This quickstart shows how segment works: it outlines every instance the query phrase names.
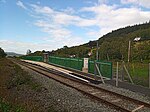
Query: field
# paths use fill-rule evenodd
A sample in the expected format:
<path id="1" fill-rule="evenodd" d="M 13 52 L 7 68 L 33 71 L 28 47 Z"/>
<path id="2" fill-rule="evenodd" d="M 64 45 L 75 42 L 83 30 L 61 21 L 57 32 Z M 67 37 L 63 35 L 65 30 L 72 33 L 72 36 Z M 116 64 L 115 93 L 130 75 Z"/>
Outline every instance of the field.
<path id="1" fill-rule="evenodd" d="M 143 63 L 137 62 L 127 63 L 126 61 L 125 65 L 128 71 L 132 78 L 134 83 L 138 85 L 142 85 L 143 86 L 148 87 L 149 75 L 149 64 L 147 63 Z M 129 79 L 127 75 L 127 71 L 126 73 L 125 69 L 122 69 L 122 64 L 123 63 L 119 62 L 119 74 L 120 78 L 122 74 L 124 75 L 124 79 L 128 81 L 129 81 Z M 116 63 L 117 62 L 113 63 L 113 67 L 114 75 L 116 75 Z"/>

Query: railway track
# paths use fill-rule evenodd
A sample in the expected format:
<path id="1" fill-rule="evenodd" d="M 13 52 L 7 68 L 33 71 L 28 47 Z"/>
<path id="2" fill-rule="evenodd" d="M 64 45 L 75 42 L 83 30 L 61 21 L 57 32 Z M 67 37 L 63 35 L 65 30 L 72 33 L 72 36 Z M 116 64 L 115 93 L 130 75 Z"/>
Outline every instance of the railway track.
<path id="1" fill-rule="evenodd" d="M 51 78 L 61 83 L 77 90 L 99 101 L 104 103 L 117 110 L 119 110 L 123 112 L 150 112 L 150 104 L 145 102 L 140 101 L 136 99 L 133 99 L 129 97 L 119 94 L 115 92 L 110 91 L 99 87 L 87 81 L 79 80 L 75 78 L 69 76 L 64 73 L 61 72 L 53 69 L 48 69 L 41 66 L 39 66 L 32 64 L 27 63 L 13 60 L 16 63 L 21 64 L 21 65 L 33 70 L 41 74 Z"/>

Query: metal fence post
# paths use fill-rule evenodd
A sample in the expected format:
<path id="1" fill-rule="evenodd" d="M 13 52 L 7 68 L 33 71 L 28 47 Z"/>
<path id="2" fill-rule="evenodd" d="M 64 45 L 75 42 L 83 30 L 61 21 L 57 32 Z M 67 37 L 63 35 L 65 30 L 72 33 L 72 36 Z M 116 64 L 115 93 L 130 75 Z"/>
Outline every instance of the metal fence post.
<path id="1" fill-rule="evenodd" d="M 116 73 L 116 85 L 118 88 L 118 63 L 117 61 Z"/>
<path id="2" fill-rule="evenodd" d="M 124 81 L 124 60 L 121 65 L 121 80 Z"/>
<path id="3" fill-rule="evenodd" d="M 131 83 L 134 84 L 132 79 L 124 63 L 124 68 L 129 78 Z"/>
<path id="4" fill-rule="evenodd" d="M 149 65 L 148 69 L 149 67 L 149 89 L 150 87 L 150 62 Z"/>
<path id="5" fill-rule="evenodd" d="M 103 77 L 97 65 L 97 62 L 96 65 L 95 65 L 97 70 L 99 74 L 103 84 L 105 84 Z"/>

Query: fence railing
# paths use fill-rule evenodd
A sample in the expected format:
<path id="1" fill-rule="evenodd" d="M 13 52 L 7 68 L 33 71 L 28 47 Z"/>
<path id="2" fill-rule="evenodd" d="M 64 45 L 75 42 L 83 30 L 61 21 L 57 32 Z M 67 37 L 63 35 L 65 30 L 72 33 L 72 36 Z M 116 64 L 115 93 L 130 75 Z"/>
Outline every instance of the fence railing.
<path id="1" fill-rule="evenodd" d="M 43 62 L 44 60 L 42 56 L 24 56 L 20 58 L 26 60 L 38 61 Z"/>
<path id="2" fill-rule="evenodd" d="M 111 78 L 112 80 L 112 63 L 110 62 L 99 61 L 95 61 L 96 65 L 97 64 L 100 71 L 103 77 Z M 94 61 L 89 60 L 89 61 L 88 65 L 89 63 L 88 68 L 88 72 L 94 74 L 95 70 L 95 66 L 94 68 L 95 64 L 94 66 Z M 96 73 L 97 75 L 97 72 Z"/>
<path id="3" fill-rule="evenodd" d="M 48 62 L 54 64 L 62 66 L 68 68 L 70 68 L 82 71 L 84 61 L 83 59 L 75 58 L 65 58 L 59 57 L 49 56 Z M 96 61 L 96 62 L 101 73 L 103 77 L 111 78 L 112 80 L 112 63 L 110 62 Z M 38 61 L 43 62 L 44 60 L 42 56 L 26 56 L 22 57 L 22 59 L 29 60 Z M 88 65 L 88 73 L 92 73 L 92 74 L 96 73 L 94 71 L 95 68 L 94 61 L 89 60 Z"/>
<path id="4" fill-rule="evenodd" d="M 59 65 L 66 67 L 71 68 L 78 70 L 82 70 L 83 66 L 83 59 L 73 58 L 63 58 L 59 57 L 49 56 L 49 63 L 51 63 Z"/>

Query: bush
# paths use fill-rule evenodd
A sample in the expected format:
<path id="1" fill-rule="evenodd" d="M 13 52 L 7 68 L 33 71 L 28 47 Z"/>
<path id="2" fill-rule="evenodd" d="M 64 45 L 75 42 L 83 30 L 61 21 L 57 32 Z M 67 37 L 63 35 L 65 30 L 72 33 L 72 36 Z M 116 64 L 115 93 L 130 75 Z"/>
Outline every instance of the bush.
<path id="1" fill-rule="evenodd" d="M 6 57 L 6 54 L 2 48 L 0 48 L 0 58 L 2 58 Z"/>

